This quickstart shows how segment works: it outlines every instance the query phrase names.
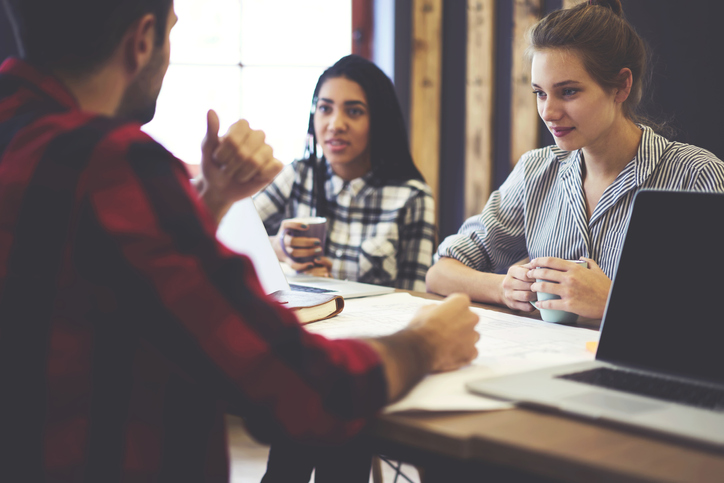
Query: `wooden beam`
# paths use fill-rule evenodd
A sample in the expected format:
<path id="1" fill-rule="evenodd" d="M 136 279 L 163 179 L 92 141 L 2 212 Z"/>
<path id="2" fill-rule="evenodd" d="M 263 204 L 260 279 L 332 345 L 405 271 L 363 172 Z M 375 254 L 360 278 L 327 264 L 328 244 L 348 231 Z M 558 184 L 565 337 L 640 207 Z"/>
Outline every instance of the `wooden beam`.
<path id="1" fill-rule="evenodd" d="M 495 51 L 495 0 L 468 0 L 467 76 L 466 85 L 465 186 L 465 219 L 481 212 L 491 193 L 494 166 L 493 159 L 494 79 Z"/>
<path id="2" fill-rule="evenodd" d="M 372 47 L 374 32 L 374 5 L 373 0 L 352 0 L 352 53 L 359 55 L 369 60 L 372 60 Z"/>
<path id="3" fill-rule="evenodd" d="M 530 69 L 530 62 L 525 54 L 528 44 L 526 37 L 526 31 L 539 20 L 541 11 L 541 0 L 515 0 L 513 15 L 512 76 L 511 113 L 511 166 L 515 165 L 519 159 L 525 152 L 538 147 L 539 140 L 538 131 L 538 116 L 535 98 L 532 93 Z"/>
<path id="4" fill-rule="evenodd" d="M 441 68 L 442 42 L 441 38 L 442 20 L 442 0 L 413 0 L 413 31 L 412 54 L 410 138 L 412 157 L 432 191 L 436 201 L 436 213 L 439 212 L 439 201 L 440 125 L 441 83 Z"/>
<path id="5" fill-rule="evenodd" d="M 562 7 L 565 9 L 571 8 L 578 4 L 583 2 L 587 0 L 563 0 Z"/>

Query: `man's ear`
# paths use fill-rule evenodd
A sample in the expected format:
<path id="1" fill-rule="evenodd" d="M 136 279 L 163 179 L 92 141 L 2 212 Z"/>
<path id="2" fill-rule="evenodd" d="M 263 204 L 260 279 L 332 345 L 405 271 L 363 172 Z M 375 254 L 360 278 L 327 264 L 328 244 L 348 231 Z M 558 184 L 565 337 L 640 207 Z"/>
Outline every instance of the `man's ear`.
<path id="1" fill-rule="evenodd" d="M 143 16 L 132 24 L 128 29 L 122 43 L 124 61 L 127 71 L 131 76 L 135 76 L 151 59 L 154 49 L 155 43 L 156 19 L 154 15 L 149 13 Z"/>
<path id="2" fill-rule="evenodd" d="M 618 75 L 618 78 L 620 87 L 615 90 L 615 102 L 622 104 L 627 100 L 631 92 L 633 81 L 633 76 L 631 70 L 628 68 L 622 68 Z"/>

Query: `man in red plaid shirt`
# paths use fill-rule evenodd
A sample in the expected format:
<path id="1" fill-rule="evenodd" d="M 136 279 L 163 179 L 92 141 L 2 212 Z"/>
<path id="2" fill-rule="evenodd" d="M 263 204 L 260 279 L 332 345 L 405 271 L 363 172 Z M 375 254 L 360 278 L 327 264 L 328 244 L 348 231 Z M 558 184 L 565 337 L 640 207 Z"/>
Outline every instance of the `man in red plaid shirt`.
<path id="1" fill-rule="evenodd" d="M 182 163 L 139 129 L 152 116 L 170 56 L 169 33 L 176 19 L 171 0 L 10 0 L 13 22 L 24 60 L 10 58 L 0 68 L 0 403 L 0 481 L 150 481 L 229 481 L 223 412 L 239 413 L 256 435 L 312 442 L 343 442 L 357 433 L 385 404 L 397 398 L 428 372 L 457 368 L 475 357 L 476 321 L 465 296 L 454 296 L 441 304 L 418 312 L 407 329 L 383 339 L 331 341 L 305 331 L 290 312 L 265 297 L 249 259 L 232 253 L 214 239 L 217 223 L 232 203 L 263 188 L 282 168 L 261 134 L 241 120 L 220 137 L 217 116 L 209 111 L 208 131 L 202 147 L 202 176 L 194 188 Z"/>

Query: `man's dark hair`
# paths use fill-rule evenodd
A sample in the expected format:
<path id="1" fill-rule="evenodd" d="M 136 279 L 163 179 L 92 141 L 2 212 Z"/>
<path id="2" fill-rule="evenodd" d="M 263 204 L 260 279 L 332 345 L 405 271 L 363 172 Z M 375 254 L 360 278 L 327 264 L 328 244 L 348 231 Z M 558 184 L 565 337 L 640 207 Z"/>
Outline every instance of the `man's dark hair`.
<path id="1" fill-rule="evenodd" d="M 156 18 L 156 45 L 162 45 L 165 40 L 166 25 L 168 16 L 173 0 L 5 0 L 6 5 L 10 6 L 9 16 L 14 23 L 21 56 L 37 66 L 49 69 L 61 68 L 76 71 L 87 71 L 99 65 L 107 59 L 117 47 L 128 28 L 142 16 L 148 13 L 154 14 Z"/>

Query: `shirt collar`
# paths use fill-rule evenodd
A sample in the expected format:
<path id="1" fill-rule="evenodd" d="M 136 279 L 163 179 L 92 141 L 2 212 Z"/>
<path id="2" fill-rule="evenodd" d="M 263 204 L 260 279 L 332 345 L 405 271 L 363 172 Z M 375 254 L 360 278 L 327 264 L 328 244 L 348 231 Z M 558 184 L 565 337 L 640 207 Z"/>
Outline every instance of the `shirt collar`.
<path id="1" fill-rule="evenodd" d="M 552 152 L 560 164 L 560 176 L 565 176 L 576 166 L 580 164 L 580 150 L 572 151 L 566 151 L 560 148 L 556 144 L 551 147 Z"/>
<path id="2" fill-rule="evenodd" d="M 638 125 L 643 132 L 641 141 L 635 157 L 631 162 L 634 163 L 635 175 L 635 182 L 637 186 L 641 186 L 645 181 L 654 171 L 661 160 L 664 154 L 673 143 L 662 136 L 655 133 L 650 127 L 642 125 Z M 551 147 L 552 153 L 556 156 L 561 166 L 560 173 L 561 176 L 566 176 L 574 166 L 580 165 L 581 161 L 581 150 L 571 151 L 564 151 L 555 145 Z"/>
<path id="3" fill-rule="evenodd" d="M 64 85 L 53 75 L 43 72 L 25 61 L 16 58 L 10 57 L 1 64 L 0 69 L 0 74 L 15 77 L 34 87 L 36 90 L 40 91 L 64 107 L 70 109 L 77 109 L 79 106 L 77 101 Z"/>
<path id="4" fill-rule="evenodd" d="M 335 174 L 328 162 L 327 165 L 327 179 L 331 181 L 331 191 L 330 195 L 334 197 L 338 196 L 347 187 L 352 197 L 357 197 L 366 187 L 370 186 L 370 181 L 372 177 L 372 171 L 362 177 L 347 181 Z"/>
<path id="5" fill-rule="evenodd" d="M 635 167 L 635 181 L 637 186 L 641 186 L 645 181 L 655 170 L 658 165 L 661 161 L 665 153 L 674 143 L 657 134 L 648 126 L 638 125 L 643 132 L 641 141 L 634 159 Z"/>

